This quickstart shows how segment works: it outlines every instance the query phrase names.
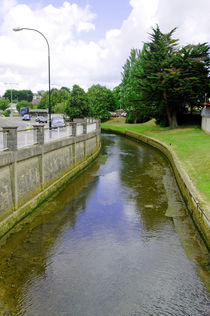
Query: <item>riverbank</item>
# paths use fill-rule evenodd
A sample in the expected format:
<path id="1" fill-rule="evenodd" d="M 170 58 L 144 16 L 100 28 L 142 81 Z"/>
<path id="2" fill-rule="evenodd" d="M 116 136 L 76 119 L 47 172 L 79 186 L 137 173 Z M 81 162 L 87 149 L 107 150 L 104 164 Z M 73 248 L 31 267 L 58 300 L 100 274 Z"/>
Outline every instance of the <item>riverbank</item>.
<path id="1" fill-rule="evenodd" d="M 17 148 L 18 139 L 16 129 L 12 128 L 8 128 L 8 149 L 0 153 L 0 239 L 4 237 L 16 224 L 35 210 L 38 206 L 52 195 L 56 191 L 93 161 L 100 151 L 100 128 L 97 122 L 91 124 L 86 124 L 80 125 L 75 123 L 69 133 L 70 134 L 57 139 L 51 135 L 51 141 L 45 141 L 45 135 L 43 126 L 37 126 L 37 142 L 33 145 L 21 148 Z"/>
<path id="2" fill-rule="evenodd" d="M 182 192 L 187 203 L 187 205 L 195 222 L 203 236 L 209 248 L 210 248 L 209 224 L 210 220 L 210 136 L 206 134 L 199 128 L 195 126 L 182 128 L 171 130 L 168 128 L 163 128 L 156 126 L 154 120 L 143 124 L 125 124 L 125 119 L 114 119 L 102 124 L 102 128 L 107 129 L 115 130 L 127 135 L 149 143 L 153 146 L 161 150 L 168 158 L 172 164 L 173 169 L 177 167 L 177 172 L 175 169 L 174 171 L 178 182 L 180 177 L 180 183 L 178 183 Z M 185 190 L 185 186 L 187 186 L 187 192 L 183 192 Z M 198 212 L 194 210 L 200 209 Z"/>

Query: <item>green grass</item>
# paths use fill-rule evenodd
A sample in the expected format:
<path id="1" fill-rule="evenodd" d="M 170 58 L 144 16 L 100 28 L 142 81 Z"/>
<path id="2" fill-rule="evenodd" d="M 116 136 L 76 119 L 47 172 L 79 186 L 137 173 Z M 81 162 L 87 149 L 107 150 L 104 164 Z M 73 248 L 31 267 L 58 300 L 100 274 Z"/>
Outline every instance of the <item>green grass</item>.
<path id="1" fill-rule="evenodd" d="M 182 163 L 185 169 L 200 193 L 203 198 L 210 204 L 210 135 L 205 134 L 199 127 L 195 126 L 189 126 L 171 130 L 168 128 L 162 128 L 156 125 L 155 124 L 154 120 L 141 124 L 126 124 L 124 119 L 120 118 L 120 119 L 115 118 L 102 124 L 102 127 L 123 131 L 127 130 L 137 132 L 144 135 L 148 136 L 161 141 L 166 144 L 170 146 L 173 151 L 175 152 Z"/>

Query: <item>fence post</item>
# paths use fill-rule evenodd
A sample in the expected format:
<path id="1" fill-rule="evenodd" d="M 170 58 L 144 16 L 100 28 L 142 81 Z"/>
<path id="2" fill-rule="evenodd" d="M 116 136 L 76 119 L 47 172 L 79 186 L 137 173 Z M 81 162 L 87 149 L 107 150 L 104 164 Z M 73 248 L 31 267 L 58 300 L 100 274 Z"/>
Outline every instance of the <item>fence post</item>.
<path id="1" fill-rule="evenodd" d="M 44 125 L 33 125 L 35 133 L 36 133 L 37 137 L 37 144 L 41 144 L 40 145 L 44 144 Z"/>
<path id="2" fill-rule="evenodd" d="M 8 150 L 12 151 L 16 151 L 17 149 L 17 126 L 11 126 L 13 127 L 9 126 L 11 127 L 2 127 L 3 131 L 3 133 L 7 133 L 7 146 Z"/>
<path id="3" fill-rule="evenodd" d="M 83 126 L 83 134 L 87 134 L 87 122 L 86 120 L 83 124 L 82 122 Z"/>
<path id="4" fill-rule="evenodd" d="M 96 121 L 96 129 L 100 129 L 101 125 L 101 121 L 102 120 L 98 119 Z"/>
<path id="5" fill-rule="evenodd" d="M 75 122 L 73 122 L 72 125 L 72 136 L 76 136 L 77 127 L 77 123 Z"/>

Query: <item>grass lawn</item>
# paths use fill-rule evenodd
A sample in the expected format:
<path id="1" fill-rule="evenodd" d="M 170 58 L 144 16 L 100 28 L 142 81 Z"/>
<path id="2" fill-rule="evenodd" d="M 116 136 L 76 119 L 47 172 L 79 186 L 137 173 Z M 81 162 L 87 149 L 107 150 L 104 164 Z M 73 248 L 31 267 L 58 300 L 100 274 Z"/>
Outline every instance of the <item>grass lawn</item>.
<path id="1" fill-rule="evenodd" d="M 140 124 L 126 124 L 124 118 L 115 118 L 102 124 L 102 127 L 114 129 L 123 131 L 127 130 L 134 131 L 161 141 L 166 144 L 170 146 L 177 155 L 203 198 L 210 204 L 210 135 L 205 134 L 199 127 L 195 126 L 189 126 L 171 130 L 168 128 L 163 128 L 155 125 L 154 119 L 146 123 Z"/>

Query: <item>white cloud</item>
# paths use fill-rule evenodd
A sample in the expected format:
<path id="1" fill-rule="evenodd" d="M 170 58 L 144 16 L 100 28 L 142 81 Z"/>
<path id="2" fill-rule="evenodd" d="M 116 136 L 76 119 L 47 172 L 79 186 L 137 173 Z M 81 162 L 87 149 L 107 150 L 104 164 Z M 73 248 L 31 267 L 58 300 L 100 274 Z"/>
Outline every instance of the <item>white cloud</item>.
<path id="1" fill-rule="evenodd" d="M 181 44 L 202 42 L 206 41 L 210 42 L 208 13 L 210 12 L 210 0 L 204 0 L 184 0 L 175 0 L 171 1 L 165 0 L 129 0 L 132 10 L 119 29 L 113 29 L 111 24 L 107 30 L 105 37 L 96 41 L 85 42 L 81 36 L 82 32 L 97 31 L 94 24 L 95 12 L 92 12 L 88 6 L 82 8 L 72 2 L 61 2 L 60 7 L 49 5 L 42 7 L 38 6 L 32 9 L 25 4 L 19 4 L 14 0 L 2 0 L 0 11 L 0 43 L 1 50 L 0 55 L 0 82 L 19 82 L 19 89 L 25 88 L 34 90 L 41 89 L 47 89 L 47 47 L 40 35 L 29 31 L 14 33 L 11 28 L 18 26 L 38 29 L 44 33 L 50 43 L 51 55 L 51 82 L 70 87 L 76 83 L 86 89 L 94 83 L 100 83 L 112 87 L 120 82 L 120 73 L 131 48 L 141 48 L 143 41 L 148 41 L 148 34 L 157 22 L 164 33 L 175 27 L 179 27 L 174 36 L 180 39 Z M 0 85 L 0 93 L 4 92 L 7 87 Z"/>

